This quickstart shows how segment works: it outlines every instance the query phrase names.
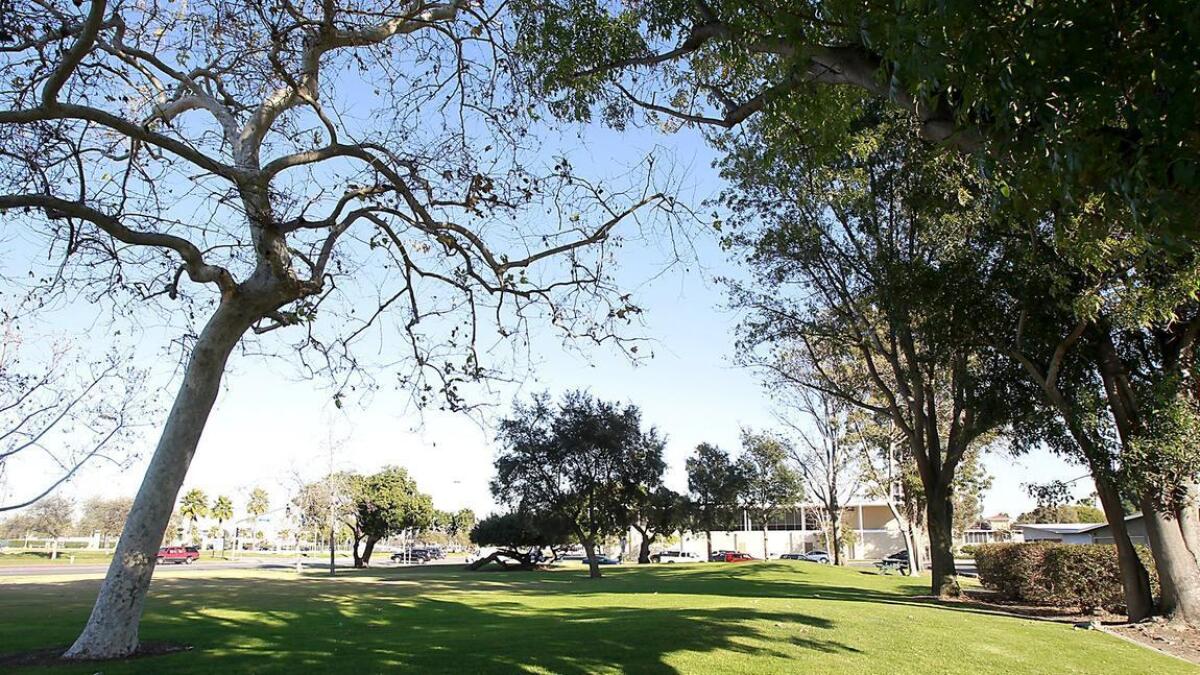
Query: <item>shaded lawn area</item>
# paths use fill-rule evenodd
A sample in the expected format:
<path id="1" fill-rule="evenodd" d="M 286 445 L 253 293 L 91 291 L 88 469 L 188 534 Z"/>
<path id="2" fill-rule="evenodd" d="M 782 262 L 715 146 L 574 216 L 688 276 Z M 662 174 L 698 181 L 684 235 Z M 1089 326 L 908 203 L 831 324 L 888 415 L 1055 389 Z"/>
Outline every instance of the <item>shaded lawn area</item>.
<path id="1" fill-rule="evenodd" d="M 55 668 L 52 672 L 103 673 L 282 672 L 372 672 L 707 673 L 1158 673 L 1196 672 L 1189 665 L 1097 632 L 921 601 L 913 596 L 927 591 L 922 581 L 805 563 L 774 562 L 736 565 L 712 564 L 606 568 L 603 580 L 588 580 L 583 566 L 540 572 L 467 572 L 457 568 L 409 568 L 361 571 L 332 578 L 283 572 L 224 571 L 155 580 L 143 624 L 142 640 L 192 643 L 196 651 L 129 661 Z M 99 580 L 44 581 L 0 580 L 0 654 L 68 644 L 85 620 Z"/>

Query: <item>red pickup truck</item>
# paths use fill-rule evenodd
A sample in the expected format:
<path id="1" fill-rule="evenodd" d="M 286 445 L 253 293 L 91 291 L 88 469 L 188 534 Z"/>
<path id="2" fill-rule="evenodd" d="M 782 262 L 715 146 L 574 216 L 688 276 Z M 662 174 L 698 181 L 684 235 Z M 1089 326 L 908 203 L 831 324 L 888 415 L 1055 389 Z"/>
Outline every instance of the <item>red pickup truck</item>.
<path id="1" fill-rule="evenodd" d="M 161 548 L 157 554 L 156 559 L 158 564 L 163 564 L 168 562 L 176 564 L 190 564 L 200 557 L 199 550 L 195 547 L 170 546 Z"/>

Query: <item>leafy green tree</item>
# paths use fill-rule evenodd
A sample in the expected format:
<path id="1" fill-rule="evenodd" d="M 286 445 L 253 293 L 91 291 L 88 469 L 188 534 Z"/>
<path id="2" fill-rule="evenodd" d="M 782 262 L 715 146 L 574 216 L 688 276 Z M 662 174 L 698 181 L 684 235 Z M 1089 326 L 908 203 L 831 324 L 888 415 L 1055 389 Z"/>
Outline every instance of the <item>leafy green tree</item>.
<path id="1" fill-rule="evenodd" d="M 636 509 L 636 513 L 631 525 L 640 534 L 638 564 L 650 564 L 650 548 L 659 537 L 668 536 L 675 532 L 683 531 L 689 525 L 691 508 L 687 498 L 663 486 L 658 486 L 651 491 L 641 500 Z"/>
<path id="2" fill-rule="evenodd" d="M 763 559 L 769 559 L 768 532 L 770 520 L 783 509 L 798 506 L 803 498 L 803 478 L 790 464 L 793 453 L 791 445 L 784 439 L 776 435 L 742 430 L 743 451 L 738 460 L 738 472 L 742 477 L 742 489 L 739 500 L 753 522 L 762 527 Z"/>
<path id="3" fill-rule="evenodd" d="M 977 338 L 993 297 L 989 292 L 999 272 L 989 204 L 972 168 L 959 158 L 938 153 L 913 139 L 905 121 L 884 111 L 857 132 L 858 150 L 833 158 L 818 156 L 807 146 L 779 142 L 769 149 L 756 145 L 741 146 L 727 162 L 725 172 L 735 183 L 724 200 L 740 217 L 740 226 L 727 235 L 728 244 L 743 253 L 753 279 L 729 284 L 732 302 L 747 312 L 739 330 L 739 355 L 748 365 L 770 371 L 797 384 L 828 393 L 864 411 L 886 417 L 902 435 L 922 481 L 930 539 L 933 593 L 958 594 L 952 547 L 955 473 L 967 452 L 1030 411 L 1036 393 L 1014 363 Z"/>
<path id="4" fill-rule="evenodd" d="M 692 506 L 694 527 L 705 532 L 707 559 L 712 557 L 712 531 L 732 529 L 737 520 L 737 509 L 739 497 L 744 491 L 745 477 L 727 453 L 718 447 L 707 443 L 701 443 L 696 448 L 692 456 L 688 457 L 685 464 L 688 481 L 688 488 Z"/>
<path id="5" fill-rule="evenodd" d="M 1200 623 L 1200 571 L 1191 552 L 1200 549 L 1199 454 L 1190 430 L 1198 426 L 1193 369 L 1178 370 L 1195 352 L 1196 242 L 1195 209 L 1200 183 L 1197 117 L 1190 104 L 1161 93 L 1198 91 L 1196 4 L 1180 0 L 1131 6 L 1114 2 L 883 4 L 822 0 L 797 9 L 788 3 L 749 6 L 733 0 L 706 3 L 664 2 L 609 5 L 563 0 L 552 3 L 520 2 L 523 48 L 560 114 L 586 119 L 600 109 L 608 122 L 621 127 L 641 111 L 664 126 L 743 127 L 739 135 L 772 150 L 787 144 L 806 146 L 825 159 L 856 149 L 858 130 L 876 102 L 884 101 L 910 118 L 912 134 L 969 156 L 999 208 L 1015 215 L 1009 241 L 1033 256 L 1014 259 L 1050 273 L 1030 286 L 1052 302 L 1021 305 L 1032 316 L 1043 306 L 1068 309 L 1054 332 L 1022 313 L 999 348 L 1016 351 L 1058 419 L 1059 432 L 1088 463 L 1117 542 L 1132 620 L 1149 612 L 1149 586 L 1117 513 L 1124 494 L 1137 491 L 1159 572 L 1169 579 L 1162 607 L 1172 617 Z M 1090 354 L 1092 374 L 1105 382 L 1089 390 L 1063 380 L 1064 354 L 1081 348 Z M 1094 420 L 1096 391 L 1107 399 L 1116 430 Z M 712 134 L 719 147 L 728 149 L 731 136 Z M 1050 348 L 1035 351 L 1039 332 Z"/>
<path id="6" fill-rule="evenodd" d="M 403 468 L 390 466 L 376 473 L 364 476 L 350 475 L 348 480 L 351 506 L 346 523 L 353 535 L 353 551 L 354 565 L 359 568 L 368 566 L 375 546 L 383 538 L 406 531 L 413 532 L 429 527 L 435 520 L 435 512 L 431 498 L 418 490 L 416 483 Z M 360 554 L 359 546 L 361 542 L 364 546 Z"/>
<path id="7" fill-rule="evenodd" d="M 548 395 L 536 395 L 529 405 L 515 404 L 512 415 L 501 422 L 498 437 L 502 448 L 495 462 L 496 476 L 490 485 L 496 498 L 517 508 L 533 509 L 567 520 L 588 555 L 591 578 L 600 578 L 596 547 L 603 537 L 618 534 L 630 525 L 633 509 L 647 485 L 657 484 L 665 467 L 662 457 L 664 443 L 655 429 L 642 430 L 640 410 L 635 406 L 601 401 L 579 391 L 566 393 L 558 403 L 553 405 Z"/>
<path id="8" fill-rule="evenodd" d="M 476 513 L 472 509 L 466 508 L 455 511 L 450 521 L 450 527 L 448 532 L 453 540 L 461 544 L 469 540 L 469 536 L 477 521 Z"/>
<path id="9" fill-rule="evenodd" d="M 1106 523 L 1104 512 L 1092 505 L 1080 503 L 1050 506 L 1040 506 L 1029 512 L 1021 514 L 1015 522 L 1019 524 L 1024 523 L 1032 524 L 1043 523 Z"/>
<path id="10" fill-rule="evenodd" d="M 553 551 L 565 547 L 571 542 L 574 525 L 567 519 L 550 513 L 534 513 L 524 510 L 491 515 L 475 523 L 469 533 L 470 541 L 478 546 L 495 548 L 496 550 L 472 562 L 468 569 L 477 570 L 492 562 L 507 568 L 506 560 L 514 561 L 521 569 L 531 569 L 537 561 L 541 550 L 548 548 Z"/>
<path id="11" fill-rule="evenodd" d="M 1190 99 L 1161 93 L 1199 91 L 1196 7 L 1185 0 L 1150 3 L 1092 2 L 1030 3 L 1018 0 L 981 3 L 968 0 L 921 4 L 819 0 L 801 5 L 783 0 L 751 5 L 741 1 L 598 3 L 588 0 L 524 1 L 516 5 L 523 24 L 522 50 L 560 114 L 587 120 L 598 110 L 612 124 L 623 127 L 640 111 L 660 122 L 722 129 L 756 122 L 770 140 L 786 136 L 818 149 L 845 143 L 864 107 L 881 100 L 910 116 L 914 135 L 972 156 L 1013 203 L 1039 206 L 1054 201 L 1083 208 L 1094 195 L 1102 209 L 1127 211 L 1168 250 L 1194 239 L 1194 206 L 1200 193 L 1198 122 Z M 1105 233 L 1076 222 L 1073 232 L 1098 241 Z"/>

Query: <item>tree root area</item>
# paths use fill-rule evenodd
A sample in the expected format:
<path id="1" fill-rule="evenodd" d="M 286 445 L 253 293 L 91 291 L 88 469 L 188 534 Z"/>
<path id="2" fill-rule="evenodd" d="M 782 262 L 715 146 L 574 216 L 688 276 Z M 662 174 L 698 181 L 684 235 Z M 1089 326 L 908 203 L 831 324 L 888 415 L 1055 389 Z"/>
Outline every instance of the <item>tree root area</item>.
<path id="1" fill-rule="evenodd" d="M 109 659 L 65 659 L 61 656 L 68 649 L 69 645 L 51 648 L 0 655 L 0 670 L 21 667 L 67 665 L 76 663 L 91 662 L 122 661 L 170 654 L 191 651 L 194 646 L 185 644 L 161 642 L 148 642 L 140 645 L 136 652 L 128 656 Z"/>

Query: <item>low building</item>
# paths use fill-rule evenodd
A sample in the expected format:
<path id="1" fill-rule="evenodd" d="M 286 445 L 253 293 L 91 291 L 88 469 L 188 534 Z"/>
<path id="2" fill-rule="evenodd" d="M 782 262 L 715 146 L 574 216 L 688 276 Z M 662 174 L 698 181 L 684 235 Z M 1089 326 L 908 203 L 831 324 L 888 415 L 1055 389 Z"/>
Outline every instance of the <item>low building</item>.
<path id="1" fill-rule="evenodd" d="M 1126 527 L 1129 537 L 1133 544 L 1149 546 L 1149 542 L 1146 531 L 1144 519 L 1142 513 L 1135 513 L 1125 518 Z M 1111 529 L 1107 523 L 1094 524 L 1084 532 L 1092 538 L 1090 543 L 1105 544 L 1114 544 Z"/>
<path id="2" fill-rule="evenodd" d="M 754 523 L 745 511 L 740 511 L 741 529 L 712 532 L 712 550 L 733 550 L 742 551 L 759 558 L 776 558 L 786 553 L 798 553 L 826 549 L 823 531 L 820 526 L 819 507 L 815 505 L 803 505 L 781 511 L 766 524 L 767 542 L 764 552 L 762 524 Z M 904 549 L 904 539 L 897 520 L 893 516 L 887 503 L 880 501 L 855 501 L 846 506 L 843 511 L 843 526 L 851 543 L 848 549 L 848 558 L 858 560 L 879 559 Z M 706 550 L 706 536 L 704 532 L 686 533 L 669 547 L 673 550 L 684 550 L 704 557 Z M 636 551 L 640 540 L 636 531 L 631 532 L 629 542 L 630 550 Z"/>
<path id="3" fill-rule="evenodd" d="M 1015 526 L 1022 533 L 1024 541 L 1028 542 L 1039 541 L 1046 541 L 1066 543 L 1093 543 L 1092 535 L 1090 531 L 1105 524 L 1085 523 L 1023 523 Z"/>

